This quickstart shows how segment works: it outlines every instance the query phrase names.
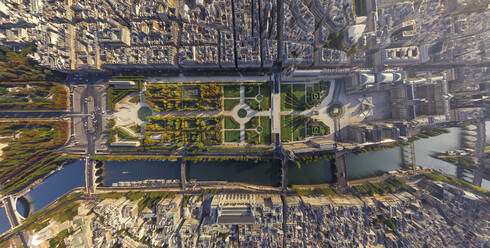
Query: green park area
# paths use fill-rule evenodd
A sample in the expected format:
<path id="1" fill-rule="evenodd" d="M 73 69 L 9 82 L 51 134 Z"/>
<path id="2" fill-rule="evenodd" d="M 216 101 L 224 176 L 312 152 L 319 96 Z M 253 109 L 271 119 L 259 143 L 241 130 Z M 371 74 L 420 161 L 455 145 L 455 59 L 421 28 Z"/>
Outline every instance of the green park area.
<path id="1" fill-rule="evenodd" d="M 330 134 L 330 130 L 328 126 L 326 126 L 323 122 L 307 121 L 306 126 L 307 137 L 308 136 L 321 136 Z"/>
<path id="2" fill-rule="evenodd" d="M 38 81 L 37 82 L 30 81 L 26 82 L 0 82 L 0 109 L 10 110 L 15 109 L 66 109 L 67 105 L 67 90 L 62 84 L 54 82 Z"/>
<path id="3" fill-rule="evenodd" d="M 328 48 L 340 50 L 342 49 L 342 41 L 344 37 L 344 34 L 341 32 L 333 32 L 329 34 L 325 47 Z"/>
<path id="4" fill-rule="evenodd" d="M 227 129 L 238 129 L 240 128 L 240 124 L 237 122 L 235 120 L 232 116 L 225 116 L 224 119 L 224 128 Z"/>
<path id="5" fill-rule="evenodd" d="M 40 66 L 27 56 L 28 55 L 36 51 L 36 46 L 34 45 L 23 48 L 18 53 L 5 46 L 0 46 L 0 81 L 9 82 L 47 81 L 53 81 L 58 82 L 64 80 L 65 74 L 47 69 Z"/>
<path id="6" fill-rule="evenodd" d="M 122 197 L 125 197 L 133 201 L 138 201 L 138 211 L 141 212 L 147 208 L 152 208 L 156 206 L 162 199 L 168 198 L 172 198 L 175 196 L 175 192 L 151 192 L 147 193 L 141 192 L 133 192 L 131 191 L 126 193 L 122 193 L 114 192 L 101 194 L 97 198 L 102 200 L 105 199 L 118 199 Z"/>
<path id="7" fill-rule="evenodd" d="M 145 125 L 145 138 L 143 143 L 147 146 L 160 146 L 166 144 L 175 144 L 180 147 L 183 146 L 193 146 L 202 147 L 205 145 L 212 145 L 221 144 L 222 140 L 221 128 L 222 130 L 221 116 L 215 117 L 172 117 L 148 116 L 149 123 Z"/>
<path id="8" fill-rule="evenodd" d="M 229 86 L 223 86 L 224 98 L 224 109 L 225 111 L 229 111 L 233 110 L 234 107 L 240 104 L 240 86 L 238 85 L 231 85 Z"/>
<path id="9" fill-rule="evenodd" d="M 250 106 L 253 110 L 262 111 L 269 110 L 271 107 L 271 92 L 270 85 L 268 84 L 264 84 L 262 85 L 249 85 L 245 86 L 245 93 L 246 101 L 245 99 L 246 104 Z"/>
<path id="10" fill-rule="evenodd" d="M 139 140 L 140 138 L 136 136 L 134 136 L 129 132 L 123 128 L 115 126 L 115 122 L 114 119 L 110 119 L 106 127 L 106 132 L 108 132 L 108 142 L 109 144 L 115 142 L 116 142 L 116 136 L 118 138 L 117 139 L 128 140 Z M 141 131 L 141 127 L 137 125 L 135 125 L 130 128 L 134 133 L 140 133 Z"/>
<path id="11" fill-rule="evenodd" d="M 1 186 L 0 191 L 1 194 L 6 194 L 14 192 L 27 186 L 36 180 L 44 176 L 57 167 L 71 161 L 69 157 L 59 155 L 55 150 L 64 144 L 68 137 L 68 123 L 64 121 L 19 121 L 17 122 L 4 122 L 0 124 L 0 144 L 3 148 L 2 149 L 0 165 L 0 182 Z"/>
<path id="12" fill-rule="evenodd" d="M 134 94 L 138 92 L 138 88 L 116 88 L 112 86 L 109 86 L 107 95 L 108 99 L 108 107 L 111 111 L 115 109 L 115 105 L 125 97 L 131 94 Z"/>
<path id="13" fill-rule="evenodd" d="M 395 177 L 391 177 L 383 181 L 374 183 L 370 183 L 359 185 L 354 185 L 353 187 L 356 192 L 361 195 L 369 195 L 373 196 L 375 194 L 384 195 L 387 193 L 393 193 L 405 187 L 405 181 L 402 180 Z"/>
<path id="14" fill-rule="evenodd" d="M 214 83 L 186 84 L 178 83 L 154 83 L 148 85 L 145 92 L 145 100 L 148 105 L 153 108 L 153 111 L 158 112 L 181 111 L 197 111 L 222 110 L 222 99 L 223 94 L 221 86 Z"/>
<path id="15" fill-rule="evenodd" d="M 227 142 L 236 143 L 240 142 L 240 124 L 231 116 L 224 116 L 224 142 Z"/>
<path id="16" fill-rule="evenodd" d="M 140 140 L 130 133 L 144 133 L 145 137 L 141 140 L 142 146 L 136 150 L 154 151 L 158 150 L 173 151 L 179 147 L 202 147 L 218 146 L 224 142 L 236 143 L 240 141 L 240 131 L 245 131 L 245 143 L 256 145 L 266 145 L 271 144 L 272 140 L 270 116 L 254 116 L 245 125 L 244 130 L 240 130 L 240 124 L 235 118 L 244 118 L 254 113 L 241 108 L 237 113 L 238 117 L 234 117 L 226 113 L 223 115 L 205 114 L 201 116 L 201 111 L 230 111 L 240 104 L 240 88 L 243 87 L 245 101 L 254 111 L 269 111 L 271 107 L 271 88 L 270 83 L 201 83 L 184 82 L 180 83 L 153 83 L 145 85 L 144 100 L 149 106 L 140 108 L 138 112 L 139 119 L 148 122 L 143 125 L 134 127 L 135 132 L 128 132 L 132 127 L 119 128 L 112 120 L 107 127 L 110 143 L 118 139 L 129 140 Z M 281 103 L 282 109 L 297 110 L 305 110 L 320 104 L 329 93 L 330 85 L 329 80 L 311 83 L 287 84 L 281 85 L 282 94 Z M 321 123 L 300 115 L 282 115 L 281 120 L 282 138 L 283 142 L 300 141 L 312 136 L 328 135 L 330 131 L 328 127 Z M 112 88 L 109 97 L 114 103 L 128 95 L 132 95 L 136 102 L 138 89 L 120 89 Z M 160 116 L 158 112 L 167 112 L 170 111 L 194 111 L 187 114 L 166 114 Z M 113 148 L 117 149 L 131 149 L 129 148 Z"/>
<path id="17" fill-rule="evenodd" d="M 116 87 L 112 85 L 109 86 L 107 94 L 108 100 L 108 108 L 114 111 L 116 103 L 117 103 L 127 96 L 131 95 L 129 102 L 136 104 L 140 103 L 140 95 L 138 94 L 143 87 L 145 79 L 143 77 L 135 76 L 114 76 L 111 80 L 125 80 L 132 81 L 136 83 L 136 87 L 132 88 L 126 88 Z"/>
<path id="18" fill-rule="evenodd" d="M 250 144 L 271 144 L 271 119 L 266 116 L 255 116 L 248 121 L 245 125 L 246 131 L 245 136 L 246 134 L 246 142 Z"/>
<path id="19" fill-rule="evenodd" d="M 305 197 L 311 197 L 330 196 L 341 195 L 340 191 L 336 188 L 332 186 L 320 187 L 307 188 L 305 187 L 293 186 L 293 190 L 300 196 Z"/>
<path id="20" fill-rule="evenodd" d="M 330 87 L 330 81 L 320 81 L 320 82 L 309 84 L 281 84 L 281 111 L 287 111 L 291 110 L 302 111 L 313 107 L 321 103 L 326 96 L 328 95 Z"/>
<path id="21" fill-rule="evenodd" d="M 284 142 L 288 142 L 304 140 L 306 136 L 306 117 L 298 115 L 281 115 L 281 141 Z"/>
<path id="22" fill-rule="evenodd" d="M 19 52 L 15 52 L 6 47 L 0 46 L 0 110 L 15 110 L 54 109 L 66 109 L 67 105 L 67 89 L 61 84 L 56 82 L 63 80 L 65 76 L 63 73 L 55 72 L 40 66 L 26 56 L 36 50 L 36 46 L 29 46 L 24 48 Z"/>
<path id="23" fill-rule="evenodd" d="M 424 173 L 424 176 L 430 180 L 435 181 L 440 181 L 467 188 L 471 190 L 476 192 L 486 194 L 484 195 L 490 196 L 490 191 L 487 190 L 472 184 L 463 180 L 458 179 L 450 176 L 445 175 L 439 172 L 431 171 L 433 172 L 428 172 Z"/>
<path id="24" fill-rule="evenodd" d="M 228 86 L 223 86 L 224 96 L 226 98 L 239 98 L 240 96 L 240 86 L 238 85 L 232 85 Z"/>
<path id="25" fill-rule="evenodd" d="M 238 99 L 224 99 L 224 109 L 225 111 L 229 111 L 233 110 L 234 107 L 240 104 L 240 100 Z"/>
<path id="26" fill-rule="evenodd" d="M 281 142 L 287 142 L 300 141 L 313 136 L 321 136 L 330 134 L 330 130 L 328 126 L 321 122 L 299 115 L 281 115 Z"/>
<path id="27" fill-rule="evenodd" d="M 227 130 L 225 131 L 224 132 L 224 141 L 227 142 L 233 142 L 237 143 L 240 142 L 240 131 L 238 130 Z"/>
<path id="28" fill-rule="evenodd" d="M 281 111 L 296 110 L 305 110 L 306 108 L 306 91 L 305 84 L 285 84 L 281 85 Z"/>
<path id="29" fill-rule="evenodd" d="M 328 95 L 330 88 L 331 82 L 329 81 L 322 81 L 315 83 L 306 85 L 306 103 L 308 108 L 311 108 L 321 103 L 326 96 Z"/>

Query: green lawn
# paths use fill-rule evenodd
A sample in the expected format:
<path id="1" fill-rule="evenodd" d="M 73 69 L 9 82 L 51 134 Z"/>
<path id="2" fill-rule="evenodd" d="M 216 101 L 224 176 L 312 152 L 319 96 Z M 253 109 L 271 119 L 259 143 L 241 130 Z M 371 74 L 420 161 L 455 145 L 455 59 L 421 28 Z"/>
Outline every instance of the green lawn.
<path id="1" fill-rule="evenodd" d="M 224 110 L 227 111 L 231 111 L 234 107 L 240 103 L 240 100 L 238 99 L 225 99 L 224 102 Z"/>
<path id="2" fill-rule="evenodd" d="M 301 103 L 305 103 L 306 99 L 306 95 L 305 86 L 304 84 L 294 84 L 293 87 L 293 94 Z M 303 107 L 298 105 L 296 110 L 303 110 Z"/>
<path id="3" fill-rule="evenodd" d="M 288 104 L 286 100 L 288 92 L 291 92 L 291 85 L 287 84 L 285 84 L 280 86 L 281 105 L 281 111 L 287 111 L 291 110 L 291 108 L 290 104 Z"/>
<path id="4" fill-rule="evenodd" d="M 281 115 L 281 141 L 284 142 L 289 142 L 292 140 L 292 136 L 291 126 L 288 124 L 290 121 L 291 116 L 287 115 Z"/>
<path id="5" fill-rule="evenodd" d="M 254 99 L 246 99 L 246 103 L 253 109 L 258 111 L 262 111 L 269 110 L 271 107 L 271 93 L 270 86 L 266 84 L 265 85 L 257 86 L 246 86 L 246 97 L 254 97 Z M 260 88 L 260 92 L 259 94 L 259 90 Z"/>
<path id="6" fill-rule="evenodd" d="M 309 121 L 307 130 L 308 136 L 319 136 L 331 134 L 328 126 L 321 122 L 310 122 Z"/>
<path id="7" fill-rule="evenodd" d="M 259 133 L 258 133 L 254 130 L 246 130 L 246 142 L 250 144 L 259 144 L 260 140 L 260 138 Z"/>
<path id="8" fill-rule="evenodd" d="M 293 128 L 293 141 L 297 141 L 304 140 L 305 138 L 305 123 L 303 122 L 304 123 L 299 123 L 295 126 Z M 294 116 L 293 118 L 295 118 Z"/>
<path id="9" fill-rule="evenodd" d="M 295 84 L 291 85 L 281 85 L 281 111 L 296 110 L 305 110 L 306 108 L 306 89 L 305 84 Z"/>
<path id="10" fill-rule="evenodd" d="M 230 131 L 226 131 L 225 129 L 224 136 L 225 136 L 224 138 L 225 142 L 240 142 L 240 131 L 236 130 Z"/>
<path id="11" fill-rule="evenodd" d="M 118 136 L 120 139 L 135 140 L 139 140 L 139 138 L 134 136 L 133 136 L 123 129 L 118 127 L 114 128 L 116 129 Z"/>
<path id="12" fill-rule="evenodd" d="M 343 33 L 339 32 L 333 32 L 329 34 L 326 44 L 326 48 L 329 48 L 341 50 L 342 49 L 342 45 Z"/>
<path id="13" fill-rule="evenodd" d="M 240 128 L 240 124 L 234 120 L 234 118 L 230 116 L 225 116 L 224 120 L 225 124 L 225 129 L 238 129 Z"/>
<path id="14" fill-rule="evenodd" d="M 311 108 L 321 103 L 326 96 L 328 96 L 329 91 L 331 82 L 329 81 L 321 81 L 321 82 L 311 85 L 307 86 L 306 93 L 307 108 Z"/>
<path id="15" fill-rule="evenodd" d="M 147 117 L 152 115 L 152 111 L 149 107 L 145 106 L 143 107 L 142 107 L 138 110 L 137 115 L 138 113 L 138 118 L 143 121 L 146 121 L 147 119 Z"/>
<path id="16" fill-rule="evenodd" d="M 246 128 L 247 142 L 253 144 L 270 144 L 271 142 L 271 120 L 269 117 L 265 116 L 255 116 L 248 122 L 245 125 Z M 249 132 L 254 132 L 252 133 L 247 133 Z M 261 130 L 256 130 L 259 129 Z"/>
<path id="17" fill-rule="evenodd" d="M 305 139 L 306 121 L 304 117 L 300 116 L 283 115 L 282 117 L 281 115 L 281 141 L 283 142 L 287 142 L 303 140 Z"/>
<path id="18" fill-rule="evenodd" d="M 245 86 L 245 97 L 254 97 L 258 95 L 259 93 L 259 86 L 255 85 L 249 85 Z"/>
<path id="19" fill-rule="evenodd" d="M 108 107 L 111 111 L 112 110 L 115 108 L 115 104 L 133 92 L 137 91 L 137 89 L 129 88 L 117 88 L 117 89 L 111 86 L 108 89 L 108 95 L 107 93 L 108 99 Z"/>
<path id="20" fill-rule="evenodd" d="M 260 95 L 262 95 L 262 100 L 260 103 L 260 110 L 269 110 L 271 107 L 271 90 L 269 85 L 264 85 L 260 87 Z"/>
<path id="21" fill-rule="evenodd" d="M 248 129 L 255 129 L 259 124 L 259 117 L 256 116 L 252 118 L 245 124 L 245 128 Z"/>
<path id="22" fill-rule="evenodd" d="M 260 143 L 263 144 L 270 144 L 271 142 L 271 120 L 270 118 L 265 116 L 261 116 L 260 119 L 260 125 L 262 128 L 261 138 Z"/>
<path id="23" fill-rule="evenodd" d="M 258 111 L 260 111 L 260 107 L 259 102 L 258 102 L 254 99 L 246 99 L 245 101 L 247 105 L 249 105 L 251 109 Z"/>
<path id="24" fill-rule="evenodd" d="M 224 97 L 240 97 L 240 86 L 223 86 L 224 93 Z"/>

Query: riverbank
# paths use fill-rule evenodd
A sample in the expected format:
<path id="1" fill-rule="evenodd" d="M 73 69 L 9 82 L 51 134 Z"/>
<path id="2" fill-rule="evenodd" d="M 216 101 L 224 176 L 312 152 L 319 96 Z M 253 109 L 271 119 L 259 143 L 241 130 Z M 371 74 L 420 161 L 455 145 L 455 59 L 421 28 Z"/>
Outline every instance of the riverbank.
<path id="1" fill-rule="evenodd" d="M 464 168 L 471 169 L 477 169 L 477 168 L 472 158 L 466 156 L 454 155 L 447 155 L 444 153 L 435 153 L 437 154 L 433 154 L 433 157 L 452 164 L 456 166 L 463 166 Z"/>
<path id="2" fill-rule="evenodd" d="M 5 195 L 22 195 L 30 191 L 38 186 L 51 176 L 62 170 L 63 168 L 77 160 L 79 156 L 56 155 L 52 155 L 46 159 L 36 169 L 36 171 L 32 172 L 16 182 L 2 188 L 1 193 Z M 58 156 L 55 159 L 54 156 Z"/>

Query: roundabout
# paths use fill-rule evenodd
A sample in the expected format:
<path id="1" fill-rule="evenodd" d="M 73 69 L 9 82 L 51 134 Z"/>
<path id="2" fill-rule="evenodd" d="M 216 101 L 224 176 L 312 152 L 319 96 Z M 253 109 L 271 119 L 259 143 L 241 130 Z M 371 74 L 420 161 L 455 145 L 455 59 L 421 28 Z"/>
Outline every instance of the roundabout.
<path id="1" fill-rule="evenodd" d="M 327 111 L 330 116 L 334 118 L 339 118 L 343 115 L 344 111 L 343 106 L 340 104 L 334 104 L 330 106 Z"/>

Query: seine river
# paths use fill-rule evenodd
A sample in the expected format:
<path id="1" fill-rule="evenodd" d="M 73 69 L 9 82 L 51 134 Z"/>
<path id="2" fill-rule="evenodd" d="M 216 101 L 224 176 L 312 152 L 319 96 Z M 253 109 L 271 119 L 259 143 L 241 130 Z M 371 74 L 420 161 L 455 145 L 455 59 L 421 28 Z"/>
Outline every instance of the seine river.
<path id="1" fill-rule="evenodd" d="M 280 186 L 280 163 L 276 161 L 264 161 L 259 163 L 238 161 L 225 161 L 223 162 L 188 162 L 186 169 L 187 180 L 244 182 L 254 184 Z M 180 160 L 174 161 L 141 161 L 111 162 L 106 162 L 104 172 L 104 184 L 108 186 L 120 181 L 136 181 L 148 179 L 180 179 Z M 84 164 L 80 161 L 76 161 L 50 177 L 30 192 L 35 212 L 72 189 L 85 184 L 84 171 Z M 346 156 L 347 174 L 350 179 L 364 177 L 372 175 L 379 171 L 386 171 L 399 169 L 402 163 L 403 153 L 400 147 L 393 148 L 356 155 L 351 153 Z M 461 128 L 450 128 L 450 133 L 426 139 L 421 139 L 415 142 L 416 161 L 418 165 L 437 170 L 452 175 L 456 175 L 456 167 L 451 164 L 431 157 L 431 154 L 460 148 Z M 300 184 L 318 184 L 331 182 L 332 178 L 330 162 L 326 159 L 313 162 L 302 164 L 301 168 L 297 168 L 293 163 L 288 164 L 288 181 L 289 185 Z M 8 227 L 8 220 L 5 225 L 6 216 L 3 209 L 0 209 L 0 232 Z M 19 213 L 26 214 L 25 206 L 18 201 L 17 206 Z M 490 182 L 483 179 L 482 187 L 490 190 Z M 473 176 L 464 174 L 465 179 L 471 180 Z M 486 122 L 486 128 L 490 131 L 490 122 Z M 487 132 L 487 140 L 490 140 L 489 132 Z"/>
<path id="2" fill-rule="evenodd" d="M 47 178 L 44 182 L 33 189 L 28 193 L 32 200 L 34 211 L 36 211 L 44 207 L 72 189 L 85 185 L 85 166 L 80 159 L 66 166 L 61 170 Z M 20 201 L 18 199 L 16 205 L 17 209 L 21 215 L 25 215 L 28 210 L 25 205 Z"/>
<path id="3" fill-rule="evenodd" d="M 10 228 L 10 225 L 4 208 L 2 208 L 4 207 L 0 208 L 0 234 L 6 231 Z"/>

